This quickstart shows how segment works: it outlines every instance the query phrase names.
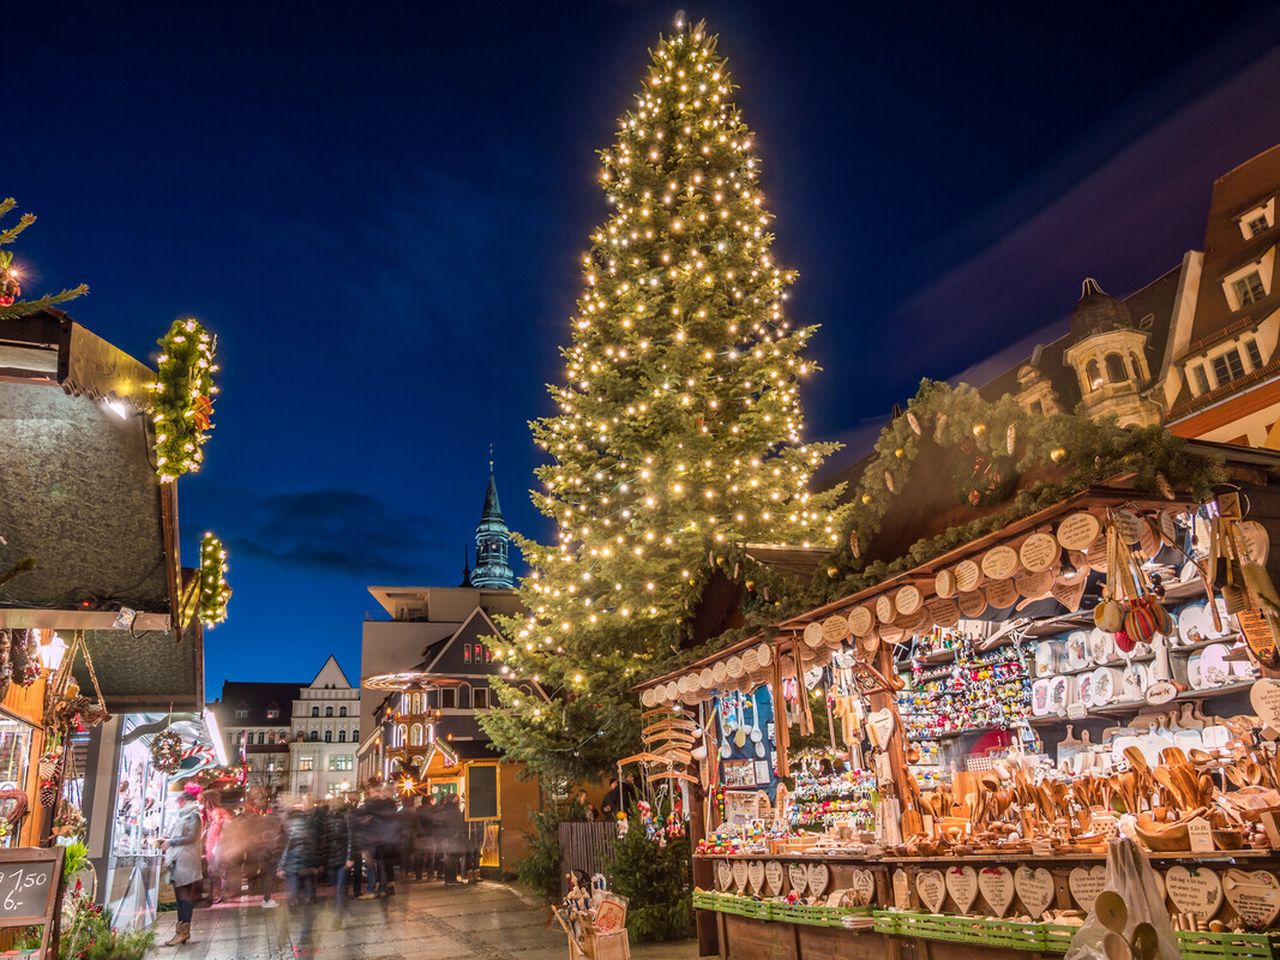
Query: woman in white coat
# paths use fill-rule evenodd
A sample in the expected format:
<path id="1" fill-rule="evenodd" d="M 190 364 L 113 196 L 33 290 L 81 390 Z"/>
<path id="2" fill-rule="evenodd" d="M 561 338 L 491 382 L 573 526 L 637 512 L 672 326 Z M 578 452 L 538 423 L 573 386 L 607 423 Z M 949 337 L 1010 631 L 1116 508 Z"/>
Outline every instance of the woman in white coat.
<path id="1" fill-rule="evenodd" d="M 175 934 L 163 945 L 176 946 L 190 941 L 190 928 L 195 902 L 202 879 L 201 858 L 203 845 L 201 841 L 202 827 L 201 819 L 194 795 L 183 790 L 176 799 L 177 811 L 167 828 L 161 847 L 175 893 L 178 919 Z"/>

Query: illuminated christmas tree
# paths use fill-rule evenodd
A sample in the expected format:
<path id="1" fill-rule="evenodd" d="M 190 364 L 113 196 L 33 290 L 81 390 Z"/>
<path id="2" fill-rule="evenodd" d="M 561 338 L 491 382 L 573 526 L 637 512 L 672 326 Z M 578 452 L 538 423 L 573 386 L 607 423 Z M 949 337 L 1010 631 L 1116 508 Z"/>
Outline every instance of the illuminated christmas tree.
<path id="1" fill-rule="evenodd" d="M 735 86 L 705 27 L 680 25 L 655 48 L 634 107 L 621 118 L 615 144 L 601 153 L 600 181 L 612 212 L 582 258 L 583 284 L 564 357 L 564 382 L 549 389 L 560 412 L 531 424 L 535 440 L 553 460 L 536 471 L 543 487 L 532 499 L 559 527 L 554 545 L 519 542 L 534 571 L 519 588 L 529 615 L 501 623 L 508 640 L 501 650 L 508 682 L 498 684 L 501 710 L 485 717 L 486 730 L 508 756 L 524 760 L 544 775 L 578 778 L 609 771 L 616 759 L 638 747 L 640 723 L 631 685 L 673 661 L 703 581 L 708 551 L 732 543 L 762 542 L 831 547 L 837 543 L 836 492 L 810 493 L 812 474 L 836 445 L 805 443 L 798 383 L 817 368 L 801 354 L 815 328 L 791 326 L 784 305 L 795 274 L 777 263 L 751 132 L 731 98 Z M 516 683 L 536 679 L 552 697 L 550 705 L 523 693 Z"/>

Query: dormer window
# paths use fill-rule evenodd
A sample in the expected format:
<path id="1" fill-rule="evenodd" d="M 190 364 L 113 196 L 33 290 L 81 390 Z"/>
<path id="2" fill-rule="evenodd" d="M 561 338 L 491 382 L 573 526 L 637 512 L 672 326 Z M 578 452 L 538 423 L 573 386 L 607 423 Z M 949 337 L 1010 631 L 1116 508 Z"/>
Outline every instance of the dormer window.
<path id="1" fill-rule="evenodd" d="M 1202 364 L 1197 364 L 1190 368 L 1197 394 L 1202 394 L 1207 392 L 1211 389 L 1206 370 Z"/>
<path id="2" fill-rule="evenodd" d="M 266 719 L 271 720 L 275 720 L 280 718 L 280 708 L 274 703 L 273 703 L 266 708 Z"/>
<path id="3" fill-rule="evenodd" d="M 1232 281 L 1231 285 L 1237 304 L 1237 309 L 1241 309 L 1259 301 L 1265 297 L 1266 293 L 1259 271 L 1255 269 Z"/>
<path id="4" fill-rule="evenodd" d="M 1274 195 L 1264 203 L 1251 208 L 1240 214 L 1237 219 L 1243 238 L 1247 241 L 1255 238 L 1275 226 L 1275 200 Z"/>
<path id="5" fill-rule="evenodd" d="M 1243 364 L 1238 350 L 1233 347 L 1224 353 L 1212 358 L 1214 373 L 1218 386 L 1222 386 L 1244 376 Z"/>
<path id="6" fill-rule="evenodd" d="M 1264 365 L 1260 351 L 1255 339 L 1246 339 L 1243 344 L 1246 354 L 1253 369 L 1261 369 Z"/>

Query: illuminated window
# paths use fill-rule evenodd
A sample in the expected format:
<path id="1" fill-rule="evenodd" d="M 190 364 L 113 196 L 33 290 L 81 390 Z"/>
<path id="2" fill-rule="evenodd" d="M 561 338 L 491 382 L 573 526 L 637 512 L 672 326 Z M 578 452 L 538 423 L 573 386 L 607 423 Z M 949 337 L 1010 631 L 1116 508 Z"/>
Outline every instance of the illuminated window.
<path id="1" fill-rule="evenodd" d="M 464 644 L 464 663 L 472 663 L 472 646 L 469 644 Z"/>
<path id="2" fill-rule="evenodd" d="M 314 757 L 310 756 L 301 756 L 298 761 L 298 768 L 299 772 L 311 772 L 314 768 Z"/>
<path id="3" fill-rule="evenodd" d="M 329 758 L 329 770 L 335 772 L 344 772 L 354 770 L 354 758 L 349 755 L 336 755 Z"/>
<path id="4" fill-rule="evenodd" d="M 410 728 L 410 733 L 409 746 L 422 746 L 424 743 L 424 734 L 422 725 L 418 723 L 414 723 Z"/>

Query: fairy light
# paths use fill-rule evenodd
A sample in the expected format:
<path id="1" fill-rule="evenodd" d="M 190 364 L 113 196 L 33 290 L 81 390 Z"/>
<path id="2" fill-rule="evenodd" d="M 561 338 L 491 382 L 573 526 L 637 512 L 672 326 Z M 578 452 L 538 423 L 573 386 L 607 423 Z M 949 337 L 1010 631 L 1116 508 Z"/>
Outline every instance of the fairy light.
<path id="1" fill-rule="evenodd" d="M 215 362 L 216 340 L 197 320 L 189 319 L 174 321 L 165 335 L 157 342 L 161 349 L 157 362 L 157 379 L 146 385 L 152 396 L 152 417 L 155 433 L 156 471 L 162 482 L 172 482 L 183 474 L 198 471 L 203 463 L 203 447 L 212 428 L 213 399 L 218 390 L 213 378 L 220 368 Z"/>
<path id="2" fill-rule="evenodd" d="M 752 135 L 732 98 L 733 84 L 714 38 L 700 25 L 681 24 L 655 47 L 630 110 L 619 119 L 615 142 L 600 155 L 599 181 L 609 209 L 579 260 L 583 280 L 563 354 L 563 381 L 549 389 L 558 411 L 531 424 L 535 443 L 550 454 L 532 501 L 558 528 L 550 545 L 525 544 L 525 556 L 535 571 L 521 583 L 527 614 L 506 622 L 520 642 L 504 654 L 498 700 L 528 722 L 560 723 L 565 716 L 516 695 L 520 678 L 545 677 L 548 692 L 576 697 L 612 685 L 669 655 L 672 627 L 681 631 L 709 570 L 708 550 L 750 541 L 836 545 L 841 524 L 836 491 L 811 494 L 807 484 L 835 445 L 806 443 L 799 384 L 820 368 L 802 354 L 813 331 L 792 326 L 786 296 L 797 275 L 773 257 L 771 226 Z"/>

